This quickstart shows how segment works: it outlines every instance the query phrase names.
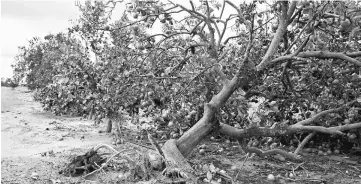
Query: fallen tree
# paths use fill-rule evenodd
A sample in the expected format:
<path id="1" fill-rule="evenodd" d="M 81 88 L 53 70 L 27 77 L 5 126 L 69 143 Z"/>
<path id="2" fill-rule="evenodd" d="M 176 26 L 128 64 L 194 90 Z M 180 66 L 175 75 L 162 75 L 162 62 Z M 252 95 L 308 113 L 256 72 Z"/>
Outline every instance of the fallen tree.
<path id="1" fill-rule="evenodd" d="M 155 115 L 154 122 L 171 127 L 176 124 L 178 133 L 174 134 L 161 148 L 153 141 L 156 151 L 150 151 L 149 157 L 156 155 L 165 161 L 166 169 L 163 174 L 179 173 L 176 175 L 195 180 L 194 172 L 186 159 L 200 142 L 213 132 L 217 131 L 239 141 L 244 151 L 262 156 L 280 154 L 291 159 L 302 159 L 298 154 L 308 141 L 318 133 L 341 135 L 352 133 L 354 139 L 361 125 L 360 108 L 361 79 L 360 74 L 361 58 L 360 45 L 360 16 L 358 11 L 348 11 L 348 7 L 360 8 L 352 2 L 312 2 L 280 1 L 266 6 L 263 1 L 235 4 L 231 1 L 226 0 L 221 3 L 204 1 L 197 3 L 192 1 L 185 3 L 146 1 L 124 2 L 120 1 L 96 2 L 88 1 L 83 5 L 78 4 L 83 18 L 69 31 L 68 35 L 76 34 L 81 36 L 82 41 L 87 44 L 85 48 L 76 40 L 61 34 L 48 36 L 43 44 L 34 39 L 30 48 L 22 50 L 27 54 L 19 54 L 18 65 L 22 72 L 31 70 L 29 77 L 39 86 L 49 85 L 43 88 L 39 99 L 46 107 L 60 114 L 74 112 L 91 119 L 95 116 L 96 121 L 106 117 L 110 119 L 108 132 L 112 124 L 125 108 L 132 115 L 139 113 L 139 109 L 143 109 L 148 115 Z M 247 143 L 248 138 L 260 136 L 265 137 L 274 137 L 296 134 L 302 132 L 309 133 L 292 153 L 279 149 L 262 150 Z M 268 108 L 276 108 L 273 115 L 261 113 L 257 122 L 249 117 L 250 104 L 255 96 L 267 99 Z M 48 71 L 46 66 L 34 64 L 33 57 L 45 64 L 58 58 L 52 58 L 58 45 L 62 46 L 59 53 L 61 60 Z M 115 7 L 120 4 L 127 8 L 119 21 L 109 24 L 108 19 Z M 88 51 L 94 53 L 96 59 L 95 63 L 89 62 Z M 155 27 L 161 25 L 162 29 L 159 33 L 150 34 L 148 28 L 156 32 Z M 345 123 L 330 123 L 332 119 L 345 120 Z M 52 79 L 54 72 L 62 77 Z M 109 36 L 111 44 L 107 43 L 105 34 Z M 231 124 L 239 124 L 238 128 Z"/>
<path id="2" fill-rule="evenodd" d="M 250 83 L 254 80 L 254 76 L 258 76 L 262 72 L 270 66 L 283 61 L 290 63 L 290 60 L 300 60 L 311 57 L 317 58 L 340 59 L 350 62 L 356 66 L 360 66 L 361 62 L 354 58 L 360 56 L 359 52 L 346 55 L 342 53 L 322 52 L 299 52 L 304 49 L 306 44 L 302 44 L 293 54 L 282 56 L 272 60 L 277 48 L 281 41 L 282 36 L 286 34 L 286 28 L 292 20 L 294 12 L 297 2 L 283 2 L 275 3 L 280 7 L 279 24 L 271 43 L 265 55 L 260 63 L 252 66 L 253 62 L 249 60 L 249 55 L 252 45 L 254 29 L 253 26 L 255 20 L 251 17 L 249 29 L 249 38 L 245 53 L 238 71 L 236 75 L 229 81 L 226 76 L 220 69 L 215 67 L 214 71 L 218 75 L 223 86 L 220 92 L 213 97 L 210 102 L 205 104 L 203 116 L 195 125 L 186 132 L 175 142 L 172 140 L 166 143 L 162 149 L 166 152 L 179 152 L 174 149 L 177 149 L 186 158 L 200 141 L 204 139 L 211 132 L 217 129 L 222 133 L 239 140 L 242 146 L 242 140 L 255 136 L 274 137 L 272 136 L 288 135 L 300 132 L 311 132 L 310 136 L 300 145 L 294 154 L 281 150 L 276 149 L 265 151 L 265 152 L 257 148 L 245 146 L 243 147 L 246 152 L 255 153 L 260 156 L 264 156 L 272 154 L 280 154 L 288 158 L 297 159 L 301 159 L 297 154 L 300 150 L 315 132 L 344 135 L 342 131 L 360 128 L 361 122 L 352 124 L 332 127 L 316 126 L 312 125 L 314 121 L 328 113 L 335 112 L 359 102 L 354 100 L 337 109 L 331 109 L 323 111 L 309 118 L 292 125 L 275 124 L 271 127 L 252 127 L 244 129 L 237 129 L 229 125 L 223 123 L 219 123 L 216 119 L 216 115 L 233 93 L 238 89 Z M 208 17 L 201 15 L 193 10 L 188 9 L 181 5 L 175 3 L 175 7 L 179 7 L 183 10 L 200 19 L 205 21 L 205 25 L 209 26 L 209 29 L 212 30 L 211 23 L 211 18 L 208 12 Z M 166 160 L 172 160 L 173 165 L 177 165 L 181 168 L 189 168 L 183 158 L 177 154 L 166 155 Z M 224 2 L 230 5 L 237 10 L 239 18 L 244 17 L 240 9 L 229 1 Z M 210 31 L 211 37 L 212 38 L 209 44 L 210 50 L 217 46 L 213 40 L 214 32 Z M 213 63 L 211 58 L 208 59 Z M 178 155 L 175 157 L 172 155 Z"/>

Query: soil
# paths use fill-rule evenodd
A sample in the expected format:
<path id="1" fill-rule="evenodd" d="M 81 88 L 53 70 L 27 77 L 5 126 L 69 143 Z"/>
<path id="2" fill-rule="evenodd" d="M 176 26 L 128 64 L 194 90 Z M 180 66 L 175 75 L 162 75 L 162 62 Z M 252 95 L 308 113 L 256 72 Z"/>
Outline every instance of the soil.
<path id="1" fill-rule="evenodd" d="M 123 143 L 114 146 L 114 133 L 103 133 L 106 128 L 106 123 L 95 125 L 93 120 L 85 120 L 80 117 L 56 116 L 42 110 L 41 105 L 32 99 L 32 92 L 23 87 L 14 89 L 2 87 L 1 92 L 1 183 L 53 183 L 158 183 L 155 178 L 145 181 L 120 181 L 119 177 L 125 169 L 116 169 L 108 168 L 91 177 L 67 177 L 59 173 L 72 157 L 83 154 L 100 144 L 112 145 L 117 150 L 130 150 L 139 153 L 144 153 L 151 145 L 145 138 L 139 140 L 139 133 L 124 129 Z M 201 156 L 196 148 L 189 158 L 190 162 L 195 169 L 205 168 L 211 164 L 218 168 L 234 179 L 236 183 L 351 183 L 361 183 L 361 160 L 360 156 L 337 154 L 339 155 L 321 156 L 310 154 L 305 154 L 303 162 L 281 161 L 272 157 L 262 158 L 255 156 L 249 158 L 245 161 L 246 156 L 236 142 L 225 143 L 224 139 L 212 140 L 207 139 L 200 144 L 207 144 Z M 269 173 L 278 176 L 274 181 L 267 180 Z M 199 178 L 207 178 L 205 171 Z M 160 144 L 166 140 L 157 140 Z M 289 172 L 296 176 L 289 177 Z M 226 179 L 220 183 L 228 183 Z"/>
<path id="2" fill-rule="evenodd" d="M 55 116 L 42 110 L 41 105 L 33 100 L 32 93 L 22 86 L 14 90 L 6 87 L 1 87 L 1 183 L 43 183 L 52 179 L 54 180 L 69 181 L 68 179 L 64 179 L 58 174 L 59 170 L 68 160 L 70 156 L 86 152 L 90 148 L 94 147 L 99 144 L 110 144 L 112 140 L 112 134 L 99 133 L 99 130 L 105 130 L 106 124 L 94 125 L 94 121 L 90 120 L 84 120 L 79 117 Z M 37 179 L 31 179 L 32 174 L 40 176 Z"/>

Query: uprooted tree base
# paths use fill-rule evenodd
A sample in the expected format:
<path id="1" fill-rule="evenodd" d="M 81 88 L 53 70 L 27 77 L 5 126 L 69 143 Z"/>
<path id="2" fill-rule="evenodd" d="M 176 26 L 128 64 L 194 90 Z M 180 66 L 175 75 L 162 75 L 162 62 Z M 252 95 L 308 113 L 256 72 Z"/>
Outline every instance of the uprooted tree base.
<path id="1" fill-rule="evenodd" d="M 149 150 L 148 152 L 144 153 L 137 152 L 130 157 L 117 151 L 109 145 L 101 145 L 91 149 L 82 155 L 76 156 L 69 161 L 71 162 L 67 164 L 64 169 L 59 172 L 61 174 L 74 177 L 79 176 L 86 177 L 104 169 L 116 157 L 126 161 L 128 163 L 123 168 L 127 168 L 127 174 L 121 179 L 133 181 L 144 180 L 149 180 L 152 176 L 157 174 L 152 173 L 152 170 L 162 171 L 162 177 L 160 177 L 163 183 L 187 183 L 191 181 L 195 181 L 196 177 L 193 169 L 179 151 L 176 146 L 176 140 L 168 140 L 165 144 L 162 150 L 165 157 L 153 150 Z M 108 158 L 102 157 L 105 155 L 110 155 L 110 153 L 100 153 L 100 148 L 107 148 L 114 153 Z"/>
<path id="2" fill-rule="evenodd" d="M 96 149 L 90 149 L 89 151 L 82 155 L 77 156 L 71 159 L 70 163 L 66 165 L 66 167 L 58 173 L 63 174 L 66 176 L 79 176 L 85 173 L 90 173 L 97 169 L 97 167 L 98 167 L 105 162 L 105 159 L 98 153 Z"/>

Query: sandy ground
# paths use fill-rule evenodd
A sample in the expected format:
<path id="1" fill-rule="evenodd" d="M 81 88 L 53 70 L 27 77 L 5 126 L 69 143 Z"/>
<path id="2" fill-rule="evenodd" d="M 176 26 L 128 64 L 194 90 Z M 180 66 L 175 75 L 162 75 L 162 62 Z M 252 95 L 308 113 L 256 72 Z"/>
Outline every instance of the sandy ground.
<path id="1" fill-rule="evenodd" d="M 83 153 L 101 143 L 110 144 L 112 140 L 112 135 L 104 133 L 99 133 L 99 130 L 104 130 L 106 125 L 95 126 L 93 121 L 87 120 L 83 120 L 79 117 L 71 117 L 55 116 L 49 113 L 42 111 L 41 105 L 33 100 L 32 93 L 25 88 L 21 87 L 14 90 L 2 86 L 1 91 L 1 183 L 44 183 L 61 178 L 58 174 L 59 168 L 68 159 L 70 155 L 75 154 Z M 40 179 L 35 180 L 30 177 L 36 173 Z"/>

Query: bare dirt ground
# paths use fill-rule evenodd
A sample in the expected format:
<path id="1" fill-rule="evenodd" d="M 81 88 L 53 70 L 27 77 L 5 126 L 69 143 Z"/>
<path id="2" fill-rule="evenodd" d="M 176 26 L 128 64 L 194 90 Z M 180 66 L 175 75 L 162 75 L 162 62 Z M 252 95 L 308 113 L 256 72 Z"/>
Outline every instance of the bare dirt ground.
<path id="1" fill-rule="evenodd" d="M 1 183 L 43 183 L 51 179 L 55 180 L 59 177 L 58 173 L 59 169 L 67 160 L 69 156 L 85 152 L 90 148 L 102 143 L 110 144 L 112 137 L 110 134 L 102 133 L 97 133 L 101 129 L 106 127 L 95 127 L 94 122 L 89 120 L 82 120 L 78 117 L 67 117 L 55 116 L 49 113 L 42 111 L 41 105 L 33 100 L 32 93 L 25 88 L 17 88 L 13 91 L 11 88 L 1 87 L 1 98 Z M 31 178 L 33 172 L 38 175 L 39 179 L 35 180 Z"/>
<path id="2" fill-rule="evenodd" d="M 141 182 L 142 179 L 128 181 L 120 180 L 119 177 L 123 171 L 109 168 L 95 176 L 87 178 L 77 177 L 66 177 L 58 173 L 69 161 L 72 156 L 83 154 L 92 148 L 100 144 L 112 144 L 114 135 L 105 133 L 99 133 L 99 130 L 105 130 L 106 124 L 95 125 L 93 120 L 83 120 L 79 117 L 73 117 L 55 116 L 42 110 L 40 104 L 34 101 L 31 93 L 25 88 L 14 89 L 2 87 L 1 102 L 1 183 L 47 183 L 51 184 L 60 183 L 160 183 L 154 178 L 148 181 Z M 305 154 L 303 162 L 280 161 L 271 157 L 263 158 L 255 156 L 250 158 L 245 162 L 245 156 L 235 142 L 227 143 L 223 140 L 206 140 L 201 144 L 206 144 L 205 153 L 201 155 L 195 150 L 189 158 L 193 168 L 200 168 L 212 164 L 232 177 L 235 183 L 345 183 L 361 183 L 361 160 L 360 156 L 344 155 L 318 156 L 311 153 Z M 137 145 L 151 146 L 147 140 L 139 140 L 135 138 L 139 133 L 124 133 L 124 143 L 113 147 L 118 150 L 133 150 L 143 153 L 148 149 Z M 278 177 L 273 181 L 267 180 L 268 173 Z M 205 172 L 200 178 L 206 178 Z M 160 144 L 166 140 L 158 140 Z M 221 183 L 227 183 L 225 179 Z M 288 175 L 292 173 L 292 178 Z"/>

